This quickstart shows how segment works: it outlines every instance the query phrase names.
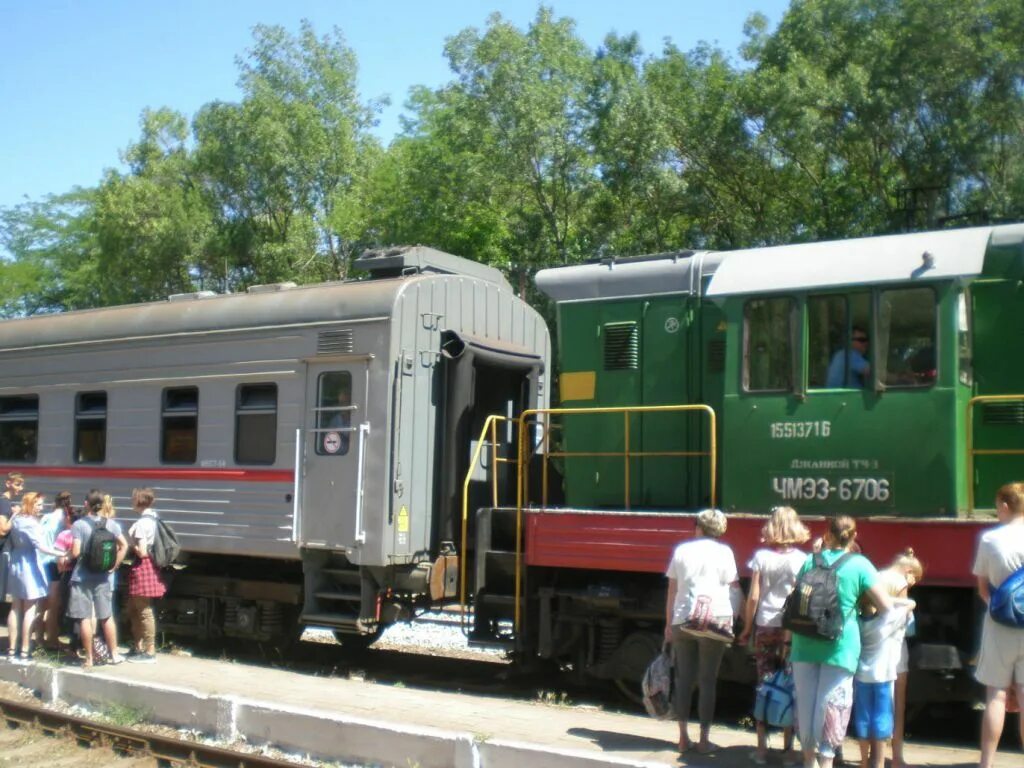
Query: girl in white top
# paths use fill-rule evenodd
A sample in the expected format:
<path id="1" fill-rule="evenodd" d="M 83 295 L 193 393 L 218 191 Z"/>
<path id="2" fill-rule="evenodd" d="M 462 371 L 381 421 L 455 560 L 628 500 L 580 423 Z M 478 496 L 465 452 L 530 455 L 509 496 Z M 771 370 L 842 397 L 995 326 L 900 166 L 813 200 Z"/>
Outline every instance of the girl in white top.
<path id="1" fill-rule="evenodd" d="M 891 768 L 906 768 L 903 751 L 908 677 L 909 673 L 909 650 L 907 642 L 904 636 L 896 670 L 897 674 L 894 692 L 894 726 L 892 738 L 892 759 Z M 879 572 L 879 583 L 895 598 L 908 598 L 908 589 L 919 583 L 923 577 L 923 565 L 914 554 L 914 550 L 908 547 L 901 554 L 897 556 L 889 567 Z M 913 624 L 913 614 L 911 613 L 906 633 L 910 634 Z"/>
<path id="2" fill-rule="evenodd" d="M 679 751 L 684 752 L 692 748 L 704 755 L 717 749 L 708 739 L 714 711 L 717 675 L 725 649 L 732 640 L 732 624 L 742 600 L 734 554 L 731 548 L 717 539 L 725 533 L 728 521 L 720 510 L 707 509 L 697 515 L 695 537 L 677 546 L 666 572 L 669 582 L 667 598 L 665 640 L 672 643 L 676 681 L 674 705 L 679 725 Z M 687 729 L 694 686 L 699 688 L 698 710 L 700 725 L 700 738 L 695 747 L 688 736 Z"/>
<path id="3" fill-rule="evenodd" d="M 1006 711 L 1006 691 L 1011 684 L 1016 684 L 1018 700 L 1024 702 L 1024 629 L 997 624 L 986 611 L 982 631 L 981 647 L 975 672 L 976 679 L 986 686 L 986 707 L 982 722 L 980 768 L 990 768 L 1001 737 Z M 998 588 L 1009 576 L 1024 565 L 1024 482 L 1003 485 L 996 493 L 996 508 L 1000 526 L 985 532 L 980 538 L 973 570 L 981 599 L 988 605 L 992 586 Z M 1020 715 L 1021 734 L 1024 734 L 1024 706 Z"/>
<path id="4" fill-rule="evenodd" d="M 782 628 L 782 609 L 787 598 L 794 588 L 797 574 L 808 556 L 796 546 L 809 540 L 810 533 L 792 507 L 776 507 L 762 530 L 762 541 L 766 546 L 756 551 L 747 565 L 751 570 L 750 589 L 744 610 L 744 628 L 739 637 L 739 642 L 745 646 L 753 633 L 755 658 L 758 682 L 785 664 L 790 633 Z M 757 750 L 749 756 L 754 764 L 765 765 L 768 757 L 766 723 L 756 720 Z M 784 730 L 784 749 L 789 763 L 798 764 L 803 758 L 792 750 L 793 740 L 793 728 L 787 726 Z"/>

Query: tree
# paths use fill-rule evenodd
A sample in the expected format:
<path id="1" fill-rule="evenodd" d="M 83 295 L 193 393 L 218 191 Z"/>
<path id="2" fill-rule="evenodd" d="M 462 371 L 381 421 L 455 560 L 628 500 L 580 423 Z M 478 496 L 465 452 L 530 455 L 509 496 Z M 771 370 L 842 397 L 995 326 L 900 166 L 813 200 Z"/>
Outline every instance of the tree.
<path id="1" fill-rule="evenodd" d="M 227 283 L 243 285 L 254 281 L 296 279 L 301 281 L 345 277 L 351 257 L 361 248 L 360 233 L 352 225 L 350 205 L 358 206 L 366 180 L 381 150 L 369 133 L 378 106 L 360 103 L 356 86 L 357 60 L 337 28 L 330 36 L 318 37 L 307 20 L 296 38 L 277 26 L 256 26 L 254 47 L 238 61 L 243 99 L 237 103 L 214 102 L 204 106 L 195 118 L 196 162 L 212 207 L 218 214 L 219 247 L 230 266 Z M 342 224 L 345 236 L 335 226 Z"/>

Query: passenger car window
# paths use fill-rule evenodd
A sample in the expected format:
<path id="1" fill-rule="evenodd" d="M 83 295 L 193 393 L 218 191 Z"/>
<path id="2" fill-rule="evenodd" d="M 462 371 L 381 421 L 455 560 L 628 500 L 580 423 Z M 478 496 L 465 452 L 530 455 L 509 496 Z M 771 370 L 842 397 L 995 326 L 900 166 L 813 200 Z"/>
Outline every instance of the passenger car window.
<path id="1" fill-rule="evenodd" d="M 744 331 L 744 355 L 743 384 L 746 391 L 788 391 L 792 389 L 793 362 L 792 350 L 794 301 L 788 298 L 749 300 L 745 306 Z"/>
<path id="2" fill-rule="evenodd" d="M 241 464 L 273 464 L 276 458 L 277 400 L 277 385 L 272 383 L 241 385 L 237 388 L 236 397 L 235 462 Z"/>
<path id="3" fill-rule="evenodd" d="M 350 373 L 341 371 L 321 373 L 318 380 L 318 404 L 317 409 L 315 449 L 318 455 L 333 456 L 345 455 L 349 452 L 352 414 L 352 381 Z"/>
<path id="4" fill-rule="evenodd" d="M 167 389 L 163 391 L 162 422 L 161 461 L 168 463 L 188 464 L 195 463 L 197 456 L 198 428 L 198 389 L 193 387 Z"/>
<path id="5" fill-rule="evenodd" d="M 0 396 L 0 460 L 18 462 L 35 462 L 37 457 L 39 404 L 37 395 Z"/>
<path id="6" fill-rule="evenodd" d="M 878 359 L 884 367 L 880 372 L 880 378 L 887 387 L 922 387 L 931 386 L 937 377 L 936 300 L 934 291 L 930 288 L 906 289 L 881 291 L 879 305 Z"/>
<path id="7" fill-rule="evenodd" d="M 105 459 L 107 408 L 107 392 L 102 392 L 77 393 L 75 408 L 75 463 L 102 463 Z"/>

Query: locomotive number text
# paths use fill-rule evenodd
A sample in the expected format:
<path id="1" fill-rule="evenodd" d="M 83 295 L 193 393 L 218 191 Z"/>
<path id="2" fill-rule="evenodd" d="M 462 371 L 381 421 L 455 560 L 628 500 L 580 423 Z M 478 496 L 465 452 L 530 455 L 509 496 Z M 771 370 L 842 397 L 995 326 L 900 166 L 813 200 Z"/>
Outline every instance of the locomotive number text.
<path id="1" fill-rule="evenodd" d="M 815 500 L 819 501 L 838 500 L 844 502 L 888 502 L 891 496 L 890 480 L 886 478 L 861 478 L 787 477 L 774 477 L 772 481 L 773 491 L 785 501 L 802 501 Z"/>
<path id="2" fill-rule="evenodd" d="M 770 424 L 771 439 L 799 439 L 817 437 L 829 437 L 831 430 L 831 421 L 820 421 L 774 422 Z"/>

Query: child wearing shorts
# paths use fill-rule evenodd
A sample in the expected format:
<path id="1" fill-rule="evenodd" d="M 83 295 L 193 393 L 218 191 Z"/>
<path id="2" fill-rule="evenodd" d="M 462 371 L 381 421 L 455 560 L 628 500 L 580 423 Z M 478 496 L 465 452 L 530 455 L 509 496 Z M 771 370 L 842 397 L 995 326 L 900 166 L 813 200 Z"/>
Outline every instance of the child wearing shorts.
<path id="1" fill-rule="evenodd" d="M 907 598 L 896 597 L 890 610 L 883 613 L 873 613 L 867 608 L 860 618 L 861 653 L 854 681 L 854 699 L 852 721 L 854 733 L 860 745 L 861 768 L 884 768 L 885 742 L 894 736 L 894 686 L 897 676 L 905 632 L 915 603 Z M 883 580 L 885 586 L 891 595 L 895 588 Z"/>

